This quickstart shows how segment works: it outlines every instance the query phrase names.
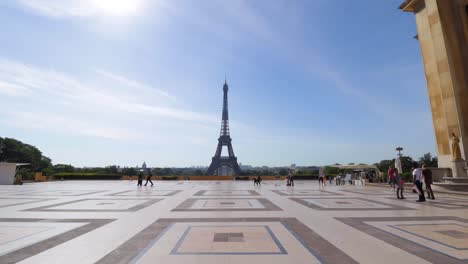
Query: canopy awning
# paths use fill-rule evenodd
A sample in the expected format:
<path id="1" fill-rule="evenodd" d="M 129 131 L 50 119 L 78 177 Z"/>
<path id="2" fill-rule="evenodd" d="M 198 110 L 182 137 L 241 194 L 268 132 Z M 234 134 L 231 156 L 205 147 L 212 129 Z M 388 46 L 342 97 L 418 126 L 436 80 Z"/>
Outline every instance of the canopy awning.
<path id="1" fill-rule="evenodd" d="M 332 165 L 329 167 L 335 167 L 341 169 L 353 169 L 358 170 L 369 169 L 373 169 L 378 170 L 378 167 L 375 165 L 368 165 L 362 164 L 364 165 Z"/>

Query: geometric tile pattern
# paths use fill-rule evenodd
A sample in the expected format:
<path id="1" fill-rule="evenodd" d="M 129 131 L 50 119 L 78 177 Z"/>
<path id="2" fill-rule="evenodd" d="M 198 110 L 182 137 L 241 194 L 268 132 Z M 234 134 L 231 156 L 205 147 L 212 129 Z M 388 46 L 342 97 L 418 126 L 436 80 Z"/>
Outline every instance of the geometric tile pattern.
<path id="1" fill-rule="evenodd" d="M 99 193 L 103 191 L 78 190 L 43 190 L 45 191 L 41 191 L 25 192 L 21 194 L 32 196 L 81 196 Z"/>
<path id="2" fill-rule="evenodd" d="M 412 210 L 414 209 L 385 203 L 362 198 L 317 198 L 288 198 L 301 204 L 313 209 L 320 210 L 352 211 L 361 210 L 369 211 L 392 210 Z"/>
<path id="3" fill-rule="evenodd" d="M 389 218 L 386 217 L 382 218 L 338 218 L 338 220 L 399 248 L 414 254 L 433 263 L 466 263 L 468 259 L 468 220 L 454 217 L 409 217 Z"/>
<path id="4" fill-rule="evenodd" d="M 264 198 L 223 198 L 219 199 L 213 198 L 189 198 L 183 202 L 171 211 L 281 211 L 283 210 L 270 201 Z"/>
<path id="5" fill-rule="evenodd" d="M 15 263 L 47 250 L 81 235 L 96 229 L 113 221 L 110 219 L 30 219 L 0 218 L 0 263 Z"/>
<path id="6" fill-rule="evenodd" d="M 143 197 L 152 196 L 172 196 L 182 191 L 180 190 L 157 190 L 140 189 L 136 190 L 131 190 L 119 192 L 107 195 L 110 196 L 126 196 L 124 197 L 131 196 Z"/>
<path id="7" fill-rule="evenodd" d="M 263 225 L 189 225 L 181 236 L 172 250 L 170 255 L 261 255 L 288 254 L 280 243 L 269 226 Z"/>
<path id="8" fill-rule="evenodd" d="M 436 198 L 436 200 L 433 200 L 427 199 L 424 205 L 447 209 L 452 210 L 468 209 L 468 199 L 458 198 L 450 198 L 443 197 L 439 198 Z M 415 203 L 417 202 L 412 201 L 408 201 L 410 202 Z"/>
<path id="9" fill-rule="evenodd" d="M 416 194 L 404 193 L 408 200 L 398 200 L 389 187 L 381 188 L 365 186 L 337 185 L 318 186 L 316 181 L 296 181 L 296 187 L 286 187 L 284 181 L 267 181 L 259 187 L 248 181 L 158 181 L 154 186 L 137 187 L 135 181 L 58 181 L 42 183 L 26 183 L 21 186 L 0 186 L 0 218 L 0 231 L 0 263 L 65 263 L 70 264 L 93 263 L 153 263 L 178 264 L 253 263 L 260 264 L 295 263 L 468 263 L 468 200 L 467 196 L 436 193 L 436 200 L 428 200 L 424 203 L 416 203 Z"/>
<path id="10" fill-rule="evenodd" d="M 354 194 L 361 194 L 374 196 L 375 195 L 388 195 L 394 193 L 390 187 L 389 187 L 385 189 L 381 188 L 375 188 L 361 189 L 347 190 L 343 190 L 343 192 L 346 192 Z"/>
<path id="11" fill-rule="evenodd" d="M 253 256 L 265 263 L 358 263 L 350 257 L 296 219 L 292 218 L 216 218 L 202 219 L 198 218 L 170 219 L 163 218 L 156 221 L 115 250 L 96 263 L 102 264 L 127 263 L 150 263 L 156 259 L 162 263 L 176 263 L 174 257 L 180 255 L 188 256 L 195 261 L 205 261 L 209 263 L 215 263 L 216 256 L 223 255 L 224 263 L 239 263 L 251 260 Z M 233 233 L 235 238 L 244 237 L 241 243 L 237 238 L 232 241 L 216 242 L 212 241 L 219 232 L 224 237 Z M 280 261 L 277 256 L 282 256 Z"/>
<path id="12" fill-rule="evenodd" d="M 221 233 L 215 232 L 213 236 L 213 242 L 244 242 L 244 233 L 241 232 L 237 233 Z"/>
<path id="13" fill-rule="evenodd" d="M 329 196 L 344 195 L 339 193 L 330 191 L 320 190 L 314 189 L 316 190 L 296 190 L 292 189 L 294 190 L 273 190 L 271 191 L 282 196 Z"/>
<path id="14" fill-rule="evenodd" d="M 202 190 L 193 195 L 195 196 L 258 196 L 261 195 L 257 192 L 253 190 Z"/>
<path id="15" fill-rule="evenodd" d="M 54 199 L 47 199 L 27 198 L 18 198 L 14 197 L 16 198 L 0 198 L 0 208 L 3 208 L 13 206 L 28 204 L 52 200 Z"/>
<path id="16" fill-rule="evenodd" d="M 26 209 L 25 211 L 59 212 L 134 212 L 149 206 L 163 199 L 138 199 L 134 198 L 122 199 L 107 199 L 97 198 L 95 199 L 83 199 L 39 207 Z"/>

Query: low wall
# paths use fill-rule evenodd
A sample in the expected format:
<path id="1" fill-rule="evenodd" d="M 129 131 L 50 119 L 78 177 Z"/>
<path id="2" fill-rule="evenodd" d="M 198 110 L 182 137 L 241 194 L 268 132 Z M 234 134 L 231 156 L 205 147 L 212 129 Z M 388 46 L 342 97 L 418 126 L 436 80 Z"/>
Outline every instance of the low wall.
<path id="1" fill-rule="evenodd" d="M 12 163 L 0 162 L 0 185 L 13 185 L 15 180 L 16 167 L 16 163 Z"/>
<path id="2" fill-rule="evenodd" d="M 232 176 L 214 176 L 198 175 L 194 175 L 192 176 L 154 176 L 153 175 L 152 180 L 182 180 L 203 181 L 223 181 L 232 180 L 235 178 Z M 278 176 L 261 176 L 262 180 L 285 180 L 287 176 L 276 177 Z M 122 180 L 138 180 L 138 176 L 122 176 Z M 252 180 L 257 176 L 237 176 L 242 178 L 246 177 L 250 180 Z M 146 175 L 145 177 L 142 179 L 146 179 Z"/>
<path id="3" fill-rule="evenodd" d="M 233 180 L 233 176 L 188 176 L 188 179 L 191 180 L 203 180 L 218 181 Z"/>
<path id="4" fill-rule="evenodd" d="M 49 177 L 49 179 L 60 180 L 121 180 L 123 176 L 116 174 L 104 174 L 84 173 L 59 173 Z"/>
<path id="5" fill-rule="evenodd" d="M 114 175 L 116 176 L 109 176 L 99 177 L 99 175 L 95 176 L 81 176 L 77 175 L 69 176 L 60 176 L 52 177 L 46 176 L 41 173 L 35 173 L 35 182 L 42 182 L 50 180 L 61 180 L 62 178 L 65 180 L 133 180 L 137 181 L 139 177 L 135 175 L 133 176 L 126 175 L 122 176 Z M 185 180 L 198 181 L 227 181 L 234 180 L 235 176 L 217 176 L 195 175 L 190 176 L 152 176 L 152 180 L 177 180 L 181 181 Z M 265 176 L 261 176 L 262 180 L 285 180 L 287 176 L 276 176 L 269 175 Z M 237 176 L 238 180 L 252 180 L 258 176 Z M 301 179 L 304 177 L 295 177 L 296 181 Z M 146 176 L 144 176 L 142 180 L 146 180 Z"/>
<path id="6" fill-rule="evenodd" d="M 452 172 L 450 168 L 431 168 L 433 167 L 429 168 L 432 172 L 433 180 L 433 182 L 444 182 L 444 177 L 452 177 Z"/>
<path id="7" fill-rule="evenodd" d="M 37 172 L 36 174 L 35 172 L 35 181 L 38 182 L 43 182 L 48 181 L 48 177 L 42 174 L 41 172 Z"/>

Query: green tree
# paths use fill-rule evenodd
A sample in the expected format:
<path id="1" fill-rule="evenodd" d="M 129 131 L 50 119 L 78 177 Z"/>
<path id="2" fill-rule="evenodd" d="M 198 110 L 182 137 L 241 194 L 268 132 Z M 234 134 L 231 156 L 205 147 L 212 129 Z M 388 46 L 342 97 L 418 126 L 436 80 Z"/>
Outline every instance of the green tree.
<path id="1" fill-rule="evenodd" d="M 418 162 L 414 161 L 411 157 L 407 156 L 401 156 L 400 159 L 402 166 L 403 172 L 411 172 L 411 169 L 418 166 Z M 395 163 L 395 159 L 391 159 L 393 160 L 383 160 L 376 164 L 379 170 L 385 173 L 387 173 L 388 170 L 391 165 L 393 167 Z"/>
<path id="2" fill-rule="evenodd" d="M 381 172 L 387 173 L 388 170 L 390 166 L 394 166 L 394 161 L 396 160 L 392 159 L 394 160 L 383 160 L 378 163 L 375 164 Z"/>
<path id="3" fill-rule="evenodd" d="M 283 168 L 279 170 L 279 174 L 280 176 L 284 176 L 288 175 L 288 170 L 284 168 Z"/>
<path id="4" fill-rule="evenodd" d="M 132 176 L 137 175 L 137 172 L 135 168 L 123 168 L 122 170 L 122 174 L 125 175 Z M 154 171 L 153 169 L 153 174 L 155 174 Z"/>
<path id="5" fill-rule="evenodd" d="M 324 174 L 327 175 L 335 175 L 339 173 L 339 168 L 330 166 L 325 166 L 323 170 Z"/>
<path id="6" fill-rule="evenodd" d="M 104 168 L 105 173 L 112 174 L 118 174 L 118 169 L 116 165 L 112 165 L 110 166 L 106 166 L 108 167 Z"/>
<path id="7" fill-rule="evenodd" d="M 75 168 L 71 165 L 67 164 L 57 164 L 52 167 L 54 173 L 71 172 L 75 172 Z"/>
<path id="8" fill-rule="evenodd" d="M 432 157 L 431 153 L 426 153 L 419 159 L 419 163 L 423 164 L 428 167 L 438 167 L 438 158 L 436 157 Z"/>
<path id="9" fill-rule="evenodd" d="M 24 143 L 15 139 L 9 138 L 0 138 L 0 145 L 2 146 L 2 150 L 0 154 L 0 160 L 8 162 L 25 163 L 30 163 L 30 169 L 33 171 L 42 171 L 47 168 L 52 166 L 51 160 L 47 157 L 43 156 L 41 151 L 35 147 Z"/>
<path id="10" fill-rule="evenodd" d="M 402 165 L 403 172 L 411 172 L 411 169 L 417 167 L 418 167 L 418 162 L 414 161 L 411 157 L 407 156 L 402 156 L 400 158 Z"/>

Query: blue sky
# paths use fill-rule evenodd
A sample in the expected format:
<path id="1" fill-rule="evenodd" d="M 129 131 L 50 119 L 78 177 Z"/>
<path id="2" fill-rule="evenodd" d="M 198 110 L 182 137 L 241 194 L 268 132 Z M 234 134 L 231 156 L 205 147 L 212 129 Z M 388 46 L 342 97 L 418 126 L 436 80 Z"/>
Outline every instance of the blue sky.
<path id="1" fill-rule="evenodd" d="M 309 0 L 196 0 L 5 0 L 0 6 L 0 137 L 13 137 L 38 147 L 56 163 L 68 163 L 76 166 L 137 165 L 145 161 L 151 166 L 174 166 L 209 165 L 219 137 L 222 102 L 222 87 L 226 74 L 228 79 L 231 132 L 235 153 L 240 163 L 255 165 L 323 165 L 333 163 L 372 163 L 395 156 L 395 146 L 403 146 L 406 154 L 419 158 L 425 152 L 435 153 L 435 141 L 419 44 L 413 37 L 416 33 L 414 17 L 397 9 L 401 0 L 377 1 Z"/>

